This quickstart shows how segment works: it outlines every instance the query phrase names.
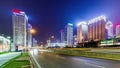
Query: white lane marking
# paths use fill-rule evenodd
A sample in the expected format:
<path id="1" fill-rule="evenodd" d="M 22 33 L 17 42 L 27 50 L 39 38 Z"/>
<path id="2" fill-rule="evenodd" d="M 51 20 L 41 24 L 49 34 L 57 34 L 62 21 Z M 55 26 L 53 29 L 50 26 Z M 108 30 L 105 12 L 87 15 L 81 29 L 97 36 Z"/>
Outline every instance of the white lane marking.
<path id="1" fill-rule="evenodd" d="M 87 60 L 82 59 L 78 60 L 77 58 L 71 58 L 77 61 L 83 61 L 85 64 L 93 66 L 100 68 L 107 68 L 99 65 L 98 65 L 88 62 L 87 61 Z"/>
<path id="2" fill-rule="evenodd" d="M 102 68 L 107 68 L 99 65 L 89 63 L 85 63 L 85 64 L 97 67 Z"/>

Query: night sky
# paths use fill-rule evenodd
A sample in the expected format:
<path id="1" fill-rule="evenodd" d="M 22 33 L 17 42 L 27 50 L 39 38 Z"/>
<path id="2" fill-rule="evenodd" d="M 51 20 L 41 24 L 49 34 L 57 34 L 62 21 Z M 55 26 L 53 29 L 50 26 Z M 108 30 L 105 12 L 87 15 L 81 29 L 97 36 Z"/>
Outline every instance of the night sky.
<path id="1" fill-rule="evenodd" d="M 24 11 L 27 15 L 29 19 L 29 23 L 32 24 L 33 28 L 34 28 L 38 31 L 37 32 L 34 36 L 37 40 L 46 42 L 45 41 L 52 35 L 56 35 L 55 36 L 56 39 L 60 38 L 60 33 L 59 31 L 64 28 L 65 25 L 69 22 L 74 24 L 75 31 L 76 33 L 76 26 L 77 22 L 83 21 L 87 21 L 95 17 L 102 15 L 104 15 L 110 20 L 114 23 L 115 23 L 119 24 L 120 18 L 120 0 L 1 0 L 0 3 L 0 34 L 4 33 L 3 34 L 12 36 L 12 10 L 14 9 L 18 9 Z"/>

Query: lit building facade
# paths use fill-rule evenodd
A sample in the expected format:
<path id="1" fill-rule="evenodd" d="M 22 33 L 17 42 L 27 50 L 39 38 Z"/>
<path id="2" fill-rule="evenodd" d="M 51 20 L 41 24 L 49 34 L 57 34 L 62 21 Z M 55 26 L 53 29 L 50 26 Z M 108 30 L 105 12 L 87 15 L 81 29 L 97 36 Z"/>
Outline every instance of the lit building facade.
<path id="1" fill-rule="evenodd" d="M 28 19 L 25 13 L 25 12 L 18 10 L 13 10 L 12 20 L 13 24 L 13 43 L 15 47 L 15 50 L 24 50 L 22 49 L 26 48 L 27 44 L 26 41 L 27 43 L 27 27 Z"/>
<path id="2" fill-rule="evenodd" d="M 28 40 L 27 38 L 28 43 L 28 47 L 32 47 L 32 35 L 31 31 L 32 27 L 31 24 L 28 24 L 28 34 L 27 32 Z"/>
<path id="3" fill-rule="evenodd" d="M 116 36 L 117 38 L 120 37 L 120 25 L 117 25 L 116 28 Z"/>
<path id="4" fill-rule="evenodd" d="M 67 36 L 66 40 L 66 44 L 72 46 L 73 44 L 73 24 L 69 23 L 68 23 L 65 29 L 66 29 L 66 38 Z"/>
<path id="5" fill-rule="evenodd" d="M 10 46 L 11 43 L 10 40 L 2 36 L 0 36 L 0 52 L 9 51 L 10 49 L 11 44 Z"/>
<path id="6" fill-rule="evenodd" d="M 65 43 L 65 31 L 63 30 L 60 31 L 61 35 L 61 43 Z"/>
<path id="7" fill-rule="evenodd" d="M 77 35 L 74 35 L 73 38 L 73 42 L 74 46 L 76 46 L 78 42 L 77 39 Z"/>
<path id="8" fill-rule="evenodd" d="M 32 47 L 37 47 L 38 46 L 38 42 L 34 37 L 33 39 L 32 42 L 33 40 Z"/>
<path id="9" fill-rule="evenodd" d="M 100 16 L 89 21 L 88 24 L 88 39 L 91 40 L 97 41 L 106 39 L 106 27 L 105 29 L 106 22 L 106 18 L 103 14 L 102 16 Z"/>
<path id="10" fill-rule="evenodd" d="M 83 22 L 78 23 L 77 27 L 78 25 L 77 32 L 77 39 L 78 43 L 81 43 L 88 40 L 88 27 L 87 23 L 83 21 Z"/>
<path id="11" fill-rule="evenodd" d="M 113 38 L 113 23 L 110 21 L 109 20 L 106 24 L 107 34 L 107 38 L 109 39 Z"/>

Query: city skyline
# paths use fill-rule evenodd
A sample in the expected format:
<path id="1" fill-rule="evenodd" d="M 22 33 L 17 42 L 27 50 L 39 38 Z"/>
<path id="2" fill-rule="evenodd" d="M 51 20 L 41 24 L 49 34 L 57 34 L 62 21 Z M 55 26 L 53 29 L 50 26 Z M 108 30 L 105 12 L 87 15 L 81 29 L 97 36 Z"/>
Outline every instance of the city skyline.
<path id="1" fill-rule="evenodd" d="M 99 1 L 94 0 L 91 2 L 92 1 L 83 0 L 72 0 L 66 1 L 68 0 L 55 1 L 53 0 L 48 2 L 50 3 L 46 4 L 46 1 L 23 1 L 25 2 L 20 1 L 16 1 L 12 0 L 13 1 L 2 1 L 0 4 L 1 5 L 0 8 L 2 8 L 1 12 L 0 13 L 1 16 L 0 19 L 2 23 L 1 26 L 6 27 L 4 30 L 0 29 L 2 35 L 3 34 L 12 36 L 12 28 L 11 30 L 12 24 L 11 18 L 12 10 L 15 9 L 19 9 L 27 13 L 29 19 L 29 23 L 33 25 L 33 29 L 34 27 L 37 31 L 37 32 L 34 36 L 40 41 L 46 42 L 46 41 L 50 36 L 55 35 L 57 39 L 58 37 L 60 40 L 60 35 L 59 30 L 62 28 L 69 22 L 75 25 L 76 25 L 76 23 L 82 20 L 86 20 L 85 21 L 98 16 L 102 14 L 106 14 L 104 15 L 111 20 L 114 24 L 119 24 L 119 16 L 118 14 L 120 10 L 118 6 L 120 5 L 118 2 L 118 1 L 109 0 L 108 2 L 107 0 Z M 76 33 L 76 26 L 74 26 L 75 35 Z M 36 4 L 37 5 L 32 5 L 32 3 Z M 37 6 L 40 6 L 40 8 L 37 8 Z M 88 12 L 86 11 L 91 10 Z M 5 8 L 8 7 L 10 8 Z M 115 25 L 114 28 L 115 30 Z M 112 7 L 111 5 L 112 3 Z M 82 4 L 81 2 L 82 1 Z M 49 6 L 50 5 L 52 6 Z M 113 11 L 110 11 L 111 10 Z M 11 24 L 8 24 L 9 23 Z M 51 24 L 52 23 L 54 24 Z"/>
<path id="2" fill-rule="evenodd" d="M 120 7 L 119 9 L 120 4 L 120 0 L 8 0 L 2 0 L 4 1 L 0 1 L 0 68 L 120 68 L 120 14 Z"/>

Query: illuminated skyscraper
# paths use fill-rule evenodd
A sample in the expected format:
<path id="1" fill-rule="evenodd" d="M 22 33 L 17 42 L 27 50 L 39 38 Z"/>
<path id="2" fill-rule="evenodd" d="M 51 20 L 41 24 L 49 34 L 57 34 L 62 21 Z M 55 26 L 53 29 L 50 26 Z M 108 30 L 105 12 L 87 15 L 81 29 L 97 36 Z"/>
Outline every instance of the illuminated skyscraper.
<path id="1" fill-rule="evenodd" d="M 106 18 L 103 14 L 102 16 L 100 16 L 89 21 L 88 26 L 88 39 L 91 40 L 97 41 L 106 39 L 106 27 L 105 29 L 106 22 Z"/>
<path id="2" fill-rule="evenodd" d="M 13 42 L 16 50 L 23 50 L 23 48 L 26 48 L 26 44 L 27 40 L 26 42 L 27 37 L 27 33 L 26 30 L 27 32 L 27 27 L 28 19 L 25 13 L 25 12 L 18 10 L 14 9 L 16 10 L 13 10 L 12 20 L 13 24 Z"/>
<path id="3" fill-rule="evenodd" d="M 67 45 L 73 45 L 73 24 L 69 23 L 68 23 L 66 27 L 66 31 L 67 39 L 66 41 Z"/>
<path id="4" fill-rule="evenodd" d="M 83 22 L 78 23 L 77 27 L 78 25 L 77 32 L 77 40 L 80 44 L 81 43 L 88 40 L 88 28 L 87 23 L 83 21 Z"/>
<path id="5" fill-rule="evenodd" d="M 61 35 L 61 43 L 65 43 L 65 31 L 63 30 L 60 31 Z"/>
<path id="6" fill-rule="evenodd" d="M 106 24 L 106 26 L 108 38 L 109 40 L 109 38 L 113 38 L 113 23 L 110 21 L 109 20 Z"/>
<path id="7" fill-rule="evenodd" d="M 116 28 L 116 37 L 120 37 L 120 25 L 117 25 Z"/>
<path id="8" fill-rule="evenodd" d="M 32 27 L 31 24 L 28 24 L 28 34 L 27 32 L 28 40 L 27 38 L 28 43 L 28 47 L 31 47 L 32 45 L 32 35 L 31 31 Z"/>

